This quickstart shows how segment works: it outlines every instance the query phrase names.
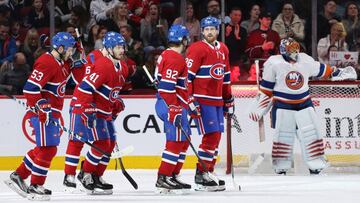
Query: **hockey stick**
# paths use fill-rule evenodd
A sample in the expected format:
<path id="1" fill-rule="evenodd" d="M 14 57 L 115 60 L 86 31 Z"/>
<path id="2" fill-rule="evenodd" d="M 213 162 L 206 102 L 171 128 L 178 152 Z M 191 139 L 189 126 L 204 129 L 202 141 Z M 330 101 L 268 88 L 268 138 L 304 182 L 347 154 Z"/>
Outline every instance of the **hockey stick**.
<path id="1" fill-rule="evenodd" d="M 231 169 L 230 167 L 232 179 L 233 185 L 235 190 L 239 189 L 239 191 L 241 191 L 241 187 L 240 185 L 236 183 L 235 178 L 234 172 L 233 157 L 232 145 L 231 126 L 231 114 L 228 114 L 227 117 L 227 130 L 228 148 L 228 160 L 230 163 Z"/>
<path id="2" fill-rule="evenodd" d="M 260 165 L 261 165 L 265 158 L 265 153 L 260 153 L 262 154 L 258 155 L 254 162 L 249 166 L 248 173 L 251 174 L 255 173 L 255 172 Z M 264 120 L 262 116 L 258 122 L 259 132 L 259 138 L 260 144 L 264 143 L 265 139 Z M 259 60 L 255 60 L 256 75 L 256 79 L 258 90 L 260 89 L 260 75 Z"/>
<path id="3" fill-rule="evenodd" d="M 122 161 L 121 155 L 120 157 L 119 155 L 118 159 L 120 166 L 121 170 L 123 174 L 126 178 L 136 190 L 138 189 L 138 185 L 137 184 L 134 180 L 129 174 L 126 170 Z M 115 150 L 118 150 L 119 148 L 116 142 L 115 146 Z M 133 147 L 132 150 L 133 152 Z"/>
<path id="4" fill-rule="evenodd" d="M 51 123 L 56 126 L 63 131 L 68 133 L 73 136 L 77 139 L 85 144 L 86 144 L 102 154 L 110 158 L 111 158 L 111 154 L 106 152 L 103 150 L 94 145 L 80 136 L 79 134 L 75 133 L 69 129 L 68 129 L 57 122 L 53 120 L 50 120 Z M 0 90 L 1 94 L 3 94 L 5 95 L 19 104 L 25 107 L 30 109 L 32 112 L 36 113 L 36 110 L 32 107 L 29 106 L 24 102 L 18 99 L 14 96 L 2 90 Z"/>
<path id="5" fill-rule="evenodd" d="M 200 157 L 197 152 L 191 141 L 191 139 L 187 133 L 185 131 L 181 125 L 179 127 L 181 131 L 185 136 L 191 148 L 198 159 L 199 162 L 204 171 L 206 172 L 211 179 L 216 181 L 219 186 L 219 179 L 211 173 L 208 170 L 205 163 L 204 162 Z M 151 83 L 155 85 L 155 82 L 153 78 L 149 72 L 148 71 L 145 65 L 143 66 L 142 66 L 148 78 L 151 82 Z M 155 88 L 157 88 L 156 85 Z"/>

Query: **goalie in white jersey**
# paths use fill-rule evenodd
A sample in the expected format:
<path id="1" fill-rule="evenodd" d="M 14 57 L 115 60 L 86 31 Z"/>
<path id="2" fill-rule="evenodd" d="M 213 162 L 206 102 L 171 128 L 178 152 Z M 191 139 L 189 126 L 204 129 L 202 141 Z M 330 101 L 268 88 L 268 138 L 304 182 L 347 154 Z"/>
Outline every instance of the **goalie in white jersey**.
<path id="1" fill-rule="evenodd" d="M 272 119 L 271 127 L 276 129 L 273 138 L 272 161 L 275 172 L 279 174 L 286 174 L 292 165 L 294 141 L 296 136 L 299 140 L 303 156 L 311 174 L 317 174 L 328 165 L 324 155 L 323 140 L 319 130 L 318 121 L 310 96 L 309 87 L 309 78 L 312 77 L 323 79 L 330 78 L 334 80 L 356 79 L 356 72 L 352 67 L 348 67 L 341 69 L 317 62 L 311 57 L 304 53 L 299 53 L 300 48 L 299 43 L 292 39 L 288 38 L 281 41 L 280 46 L 280 55 L 271 56 L 264 64 L 264 70 L 257 102 L 253 107 L 249 116 L 252 120 L 257 121 L 272 108 L 271 113 Z"/>

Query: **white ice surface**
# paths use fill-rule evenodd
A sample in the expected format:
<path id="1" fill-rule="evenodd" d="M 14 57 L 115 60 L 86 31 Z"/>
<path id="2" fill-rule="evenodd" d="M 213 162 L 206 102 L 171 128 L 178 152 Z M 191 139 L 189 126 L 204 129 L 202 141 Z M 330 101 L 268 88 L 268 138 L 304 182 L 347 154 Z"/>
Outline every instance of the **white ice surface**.
<path id="1" fill-rule="evenodd" d="M 235 180 L 242 186 L 242 191 L 235 190 L 232 183 L 231 175 L 220 175 L 226 182 L 227 191 L 221 192 L 201 192 L 191 191 L 189 195 L 175 196 L 161 196 L 154 193 L 157 170 L 127 170 L 139 185 L 139 189 L 136 192 L 125 178 L 120 171 L 109 170 L 103 178 L 114 185 L 114 194 L 109 196 L 92 196 L 80 193 L 78 194 L 70 194 L 63 192 L 62 182 L 63 180 L 63 171 L 49 171 L 47 180 L 45 186 L 53 191 L 51 198 L 52 202 L 66 203 L 73 202 L 147 202 L 175 202 L 182 203 L 187 202 L 200 203 L 207 202 L 228 203 L 232 202 L 241 203 L 253 202 L 262 203 L 279 203 L 283 202 L 290 203 L 330 203 L 334 202 L 339 203 L 353 203 L 360 202 L 360 175 L 340 175 L 304 176 L 252 176 L 236 174 Z M 24 199 L 8 188 L 3 182 L 9 175 L 11 171 L 2 171 L 0 174 L 0 203 L 17 202 L 30 202 L 26 199 Z M 181 179 L 189 183 L 193 183 L 194 170 L 185 170 L 182 174 Z"/>

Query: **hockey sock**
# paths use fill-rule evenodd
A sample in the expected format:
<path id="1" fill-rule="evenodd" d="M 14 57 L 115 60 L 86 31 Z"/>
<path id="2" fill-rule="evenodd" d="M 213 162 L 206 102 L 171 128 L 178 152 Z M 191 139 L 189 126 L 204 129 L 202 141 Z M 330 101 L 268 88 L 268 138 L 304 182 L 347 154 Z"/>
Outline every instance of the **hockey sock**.
<path id="1" fill-rule="evenodd" d="M 215 151 L 214 155 L 213 160 L 209 168 L 209 171 L 212 172 L 214 171 L 214 167 L 216 163 L 217 159 L 218 151 L 218 145 L 215 150 Z"/>
<path id="2" fill-rule="evenodd" d="M 39 147 L 35 147 L 35 148 L 27 152 L 27 153 L 23 159 L 23 161 L 20 166 L 16 169 L 17 175 L 18 173 L 20 177 L 25 180 L 25 179 L 29 177 L 31 173 L 31 169 L 33 165 L 34 161 L 33 161 L 38 153 L 40 148 Z"/>
<path id="3" fill-rule="evenodd" d="M 180 173 L 180 169 L 181 170 L 184 163 L 186 157 L 186 153 L 189 146 L 189 142 L 188 141 L 184 141 L 186 142 L 183 142 L 183 146 L 181 151 L 179 157 L 177 164 L 174 170 L 174 174 L 178 175 Z"/>
<path id="4" fill-rule="evenodd" d="M 71 140 L 69 140 L 66 152 L 65 163 L 65 168 L 64 170 L 65 174 L 71 175 L 75 175 L 76 173 L 76 169 L 79 162 L 81 150 L 82 150 L 84 144 L 82 142 Z"/>
<path id="5" fill-rule="evenodd" d="M 212 165 L 215 153 L 216 146 L 218 146 L 220 140 L 221 134 L 220 132 L 211 132 L 213 133 L 208 133 L 203 135 L 202 141 L 199 147 L 199 149 L 198 154 L 205 164 L 209 171 L 212 166 Z M 200 163 L 197 163 L 197 167 L 202 173 L 204 170 Z"/>
<path id="6" fill-rule="evenodd" d="M 38 153 L 35 159 L 32 167 L 31 184 L 43 185 L 47 176 L 48 171 L 52 160 L 55 156 L 57 151 L 57 147 L 55 146 L 47 146 L 45 147 L 38 147 L 40 148 Z"/>
<path id="7" fill-rule="evenodd" d="M 161 164 L 158 171 L 158 174 L 161 174 L 167 176 L 172 176 L 173 173 L 177 165 L 179 157 L 180 152 L 182 151 L 183 143 L 184 142 L 167 141 L 165 150 L 163 151 Z"/>
<path id="8" fill-rule="evenodd" d="M 86 156 L 83 167 L 83 171 L 86 173 L 91 173 L 95 172 L 97 166 L 101 159 L 103 155 L 95 149 L 91 148 L 86 155 Z M 105 151 L 109 148 L 110 142 L 109 138 L 105 140 L 98 140 L 93 142 L 94 145 Z"/>
<path id="9" fill-rule="evenodd" d="M 95 173 L 95 175 L 100 176 L 102 176 L 104 173 L 109 163 L 110 160 L 111 159 L 105 156 L 102 156 L 102 157 L 98 165 L 97 166 Z M 115 146 L 116 142 L 115 140 L 111 140 L 110 142 L 110 146 L 106 152 L 111 153 L 113 150 Z"/>

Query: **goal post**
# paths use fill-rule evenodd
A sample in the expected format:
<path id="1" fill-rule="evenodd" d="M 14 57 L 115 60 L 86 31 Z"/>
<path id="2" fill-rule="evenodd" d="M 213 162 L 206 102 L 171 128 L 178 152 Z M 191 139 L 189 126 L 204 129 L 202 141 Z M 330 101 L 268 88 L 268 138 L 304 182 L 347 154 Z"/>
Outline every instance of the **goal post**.
<path id="1" fill-rule="evenodd" d="M 331 167 L 358 168 L 360 169 L 360 81 L 310 81 L 310 90 L 315 109 L 318 116 L 321 134 L 324 140 L 325 153 Z M 266 137 L 264 144 L 259 142 L 259 134 L 258 124 L 252 121 L 248 116 L 251 104 L 253 103 L 257 94 L 257 86 L 255 81 L 245 81 L 232 84 L 232 92 L 235 99 L 235 113 L 239 120 L 243 133 L 239 133 L 233 128 L 225 130 L 226 136 L 223 137 L 220 147 L 220 162 L 219 166 L 226 166 L 226 172 L 230 171 L 231 161 L 227 155 L 230 153 L 228 141 L 231 136 L 232 140 L 233 164 L 237 171 L 246 171 L 259 154 L 265 153 L 265 162 L 259 172 L 272 173 L 271 162 L 272 138 L 274 130 L 270 126 L 271 117 L 268 113 L 264 118 L 265 135 Z M 305 163 L 302 163 L 301 150 L 298 141 L 295 141 L 294 158 L 294 166 L 293 171 L 296 172 L 306 169 Z M 229 123 L 225 126 L 232 126 Z"/>

